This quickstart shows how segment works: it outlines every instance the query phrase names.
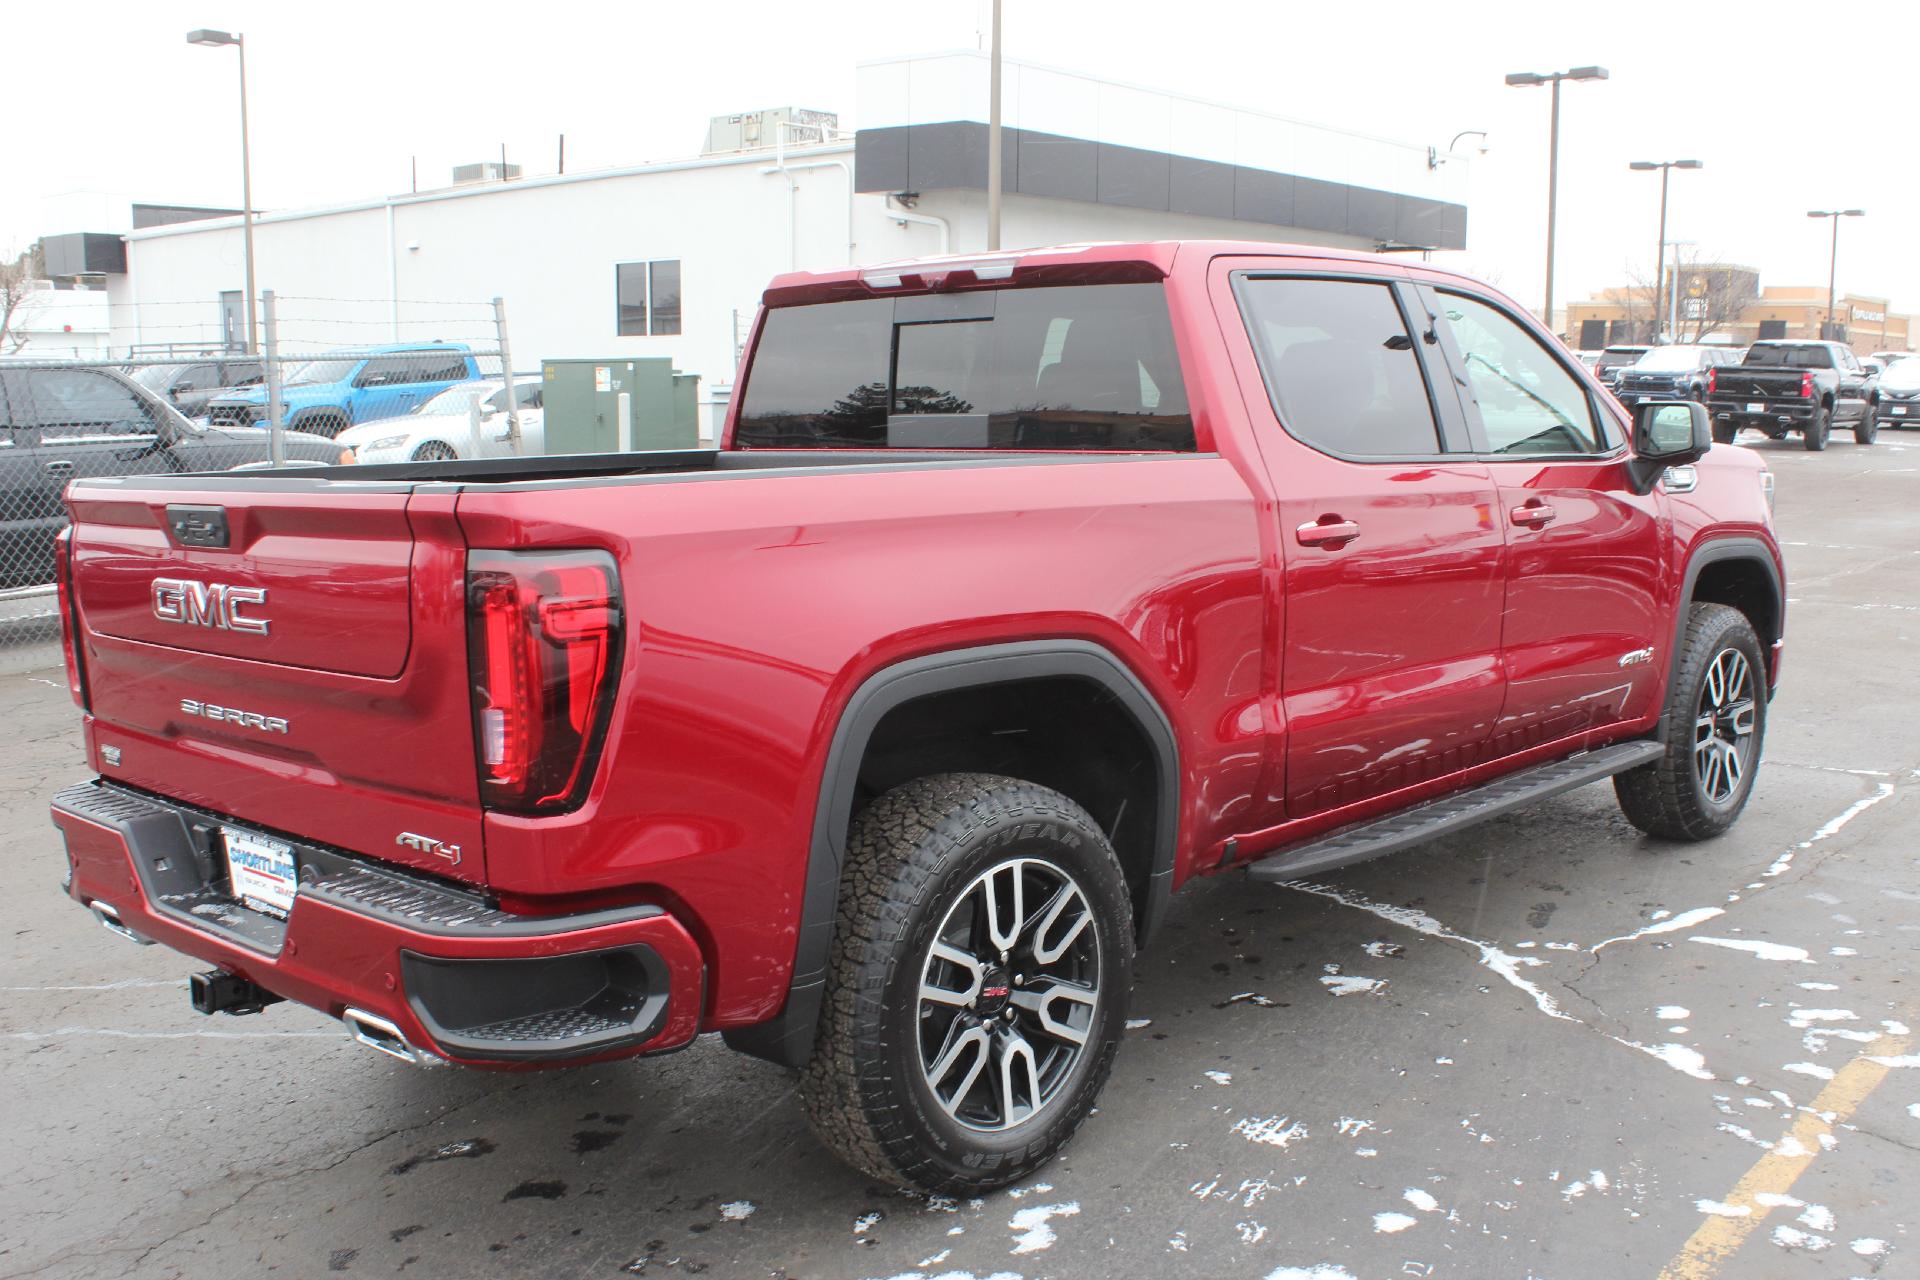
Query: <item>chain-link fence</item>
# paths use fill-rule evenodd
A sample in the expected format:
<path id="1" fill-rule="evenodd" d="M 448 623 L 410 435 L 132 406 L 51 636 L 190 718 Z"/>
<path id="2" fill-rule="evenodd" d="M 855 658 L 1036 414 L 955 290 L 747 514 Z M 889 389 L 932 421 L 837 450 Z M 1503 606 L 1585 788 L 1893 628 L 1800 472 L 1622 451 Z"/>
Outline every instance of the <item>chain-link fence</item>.
<path id="1" fill-rule="evenodd" d="M 278 299 L 262 297 L 264 349 L 188 337 L 131 346 L 113 361 L 0 358 L 0 624 L 54 613 L 54 542 L 67 520 L 63 498 L 68 483 L 81 478 L 509 455 L 539 451 L 540 380 L 536 374 L 504 379 L 508 348 L 503 307 L 484 304 L 486 314 L 454 313 L 415 340 L 327 343 L 323 299 Z M 302 336 L 282 342 L 287 327 Z"/>

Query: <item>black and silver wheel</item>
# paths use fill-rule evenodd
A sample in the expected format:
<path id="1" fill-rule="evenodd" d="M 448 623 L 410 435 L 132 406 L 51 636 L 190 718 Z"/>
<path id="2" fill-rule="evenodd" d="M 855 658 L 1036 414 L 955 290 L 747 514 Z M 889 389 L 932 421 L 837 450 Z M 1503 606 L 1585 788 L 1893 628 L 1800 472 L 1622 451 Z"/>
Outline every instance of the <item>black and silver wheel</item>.
<path id="1" fill-rule="evenodd" d="M 1093 911 L 1075 879 L 1045 858 L 1013 857 L 999 862 L 980 874 L 948 911 L 923 961 L 917 1007 L 921 1079 L 944 1111 L 960 1125 L 979 1132 L 1000 1132 L 1037 1118 L 1054 1103 L 1085 1050 L 1100 997 L 1100 963 Z"/>
<path id="2" fill-rule="evenodd" d="M 857 819 L 850 837 L 826 1000 L 812 1058 L 803 1072 L 802 1095 L 811 1125 L 826 1144 L 869 1176 L 935 1191 L 973 1193 L 1009 1184 L 1049 1160 L 1089 1113 L 1117 1049 L 1131 979 L 1132 919 L 1125 881 L 1105 834 L 1086 812 L 1065 796 L 1029 783 L 990 775 L 945 773 L 907 783 L 876 800 Z"/>
<path id="3" fill-rule="evenodd" d="M 443 461 L 457 459 L 458 455 L 450 445 L 439 441 L 427 441 L 418 446 L 411 455 L 412 461 Z"/>
<path id="4" fill-rule="evenodd" d="M 1822 451 L 1826 449 L 1831 431 L 1831 411 L 1824 405 L 1815 409 L 1813 417 L 1803 430 L 1803 445 L 1809 451 Z"/>
<path id="5" fill-rule="evenodd" d="M 1616 794 L 1627 818 L 1647 834 L 1695 842 L 1721 834 L 1736 821 L 1752 790 L 1763 746 L 1767 693 L 1761 644 L 1746 616 L 1728 605 L 1691 604 L 1680 661 L 1666 707 L 1667 749 L 1659 760 L 1615 777 Z"/>
<path id="6" fill-rule="evenodd" d="M 1877 405 L 1870 401 L 1864 407 L 1862 416 L 1853 428 L 1854 437 L 1856 445 L 1870 445 L 1876 442 L 1878 426 L 1878 414 Z"/>

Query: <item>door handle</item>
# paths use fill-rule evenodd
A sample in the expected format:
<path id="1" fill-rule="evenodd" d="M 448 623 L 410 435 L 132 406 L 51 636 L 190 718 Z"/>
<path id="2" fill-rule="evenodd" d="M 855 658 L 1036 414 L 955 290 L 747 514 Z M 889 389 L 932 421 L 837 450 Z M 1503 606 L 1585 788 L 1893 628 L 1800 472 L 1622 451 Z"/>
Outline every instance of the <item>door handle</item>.
<path id="1" fill-rule="evenodd" d="M 1361 531 L 1358 524 L 1335 515 L 1324 515 L 1317 520 L 1299 525 L 1296 530 L 1296 538 L 1299 543 L 1306 546 L 1330 545 L 1336 547 L 1356 539 Z"/>
<path id="2" fill-rule="evenodd" d="M 1535 498 L 1524 505 L 1515 507 L 1509 512 L 1512 522 L 1523 527 L 1540 528 L 1552 522 L 1557 514 L 1553 507 Z"/>

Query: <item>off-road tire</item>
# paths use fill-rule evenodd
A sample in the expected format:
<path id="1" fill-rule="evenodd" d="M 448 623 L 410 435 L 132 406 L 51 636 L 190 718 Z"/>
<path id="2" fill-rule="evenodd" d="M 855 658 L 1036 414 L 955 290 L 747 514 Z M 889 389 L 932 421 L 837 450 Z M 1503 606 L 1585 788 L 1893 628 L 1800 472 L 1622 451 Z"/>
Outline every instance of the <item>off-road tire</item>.
<path id="1" fill-rule="evenodd" d="M 956 773 L 929 776 L 898 786 L 871 803 L 852 824 L 843 874 L 824 1005 L 811 1059 L 802 1071 L 800 1095 L 810 1127 L 825 1145 L 864 1174 L 890 1184 L 971 1196 L 1013 1183 L 1047 1162 L 1086 1118 L 1110 1070 L 1126 1017 L 1133 953 L 1133 924 L 1129 896 L 1120 865 L 1103 831 L 1082 807 L 1057 792 L 1024 781 L 986 774 Z M 991 1134 L 965 1128 L 941 1108 L 924 1076 L 917 1023 L 922 965 L 947 913 L 982 873 L 1010 855 L 1042 858 L 1069 875 L 1085 896 L 1097 938 L 1100 994 L 1082 1050 L 1050 1101 L 1028 1120 Z"/>
<path id="2" fill-rule="evenodd" d="M 1761 644 L 1746 616 L 1728 605 L 1692 602 L 1681 643 L 1681 659 L 1667 698 L 1665 717 L 1667 736 L 1665 753 L 1660 759 L 1620 774 L 1614 780 L 1617 799 L 1627 819 L 1644 833 L 1667 839 L 1695 842 L 1721 835 L 1734 824 L 1751 793 L 1763 753 L 1767 708 L 1766 667 Z M 1715 803 L 1706 793 L 1695 766 L 1695 721 L 1710 665 L 1728 648 L 1736 648 L 1746 657 L 1754 683 L 1752 745 L 1742 779 L 1727 803 Z"/>
<path id="3" fill-rule="evenodd" d="M 1816 409 L 1814 416 L 1803 431 L 1803 444 L 1807 451 L 1822 451 L 1826 449 L 1831 431 L 1831 411 L 1823 406 Z"/>
<path id="4" fill-rule="evenodd" d="M 1712 427 L 1712 437 L 1715 443 L 1722 444 L 1735 444 L 1738 432 L 1738 427 L 1731 424 L 1723 424 L 1715 423 Z"/>
<path id="5" fill-rule="evenodd" d="M 411 456 L 412 461 L 426 462 L 456 460 L 459 456 L 452 447 L 440 441 L 428 441 L 423 443 L 414 450 Z"/>
<path id="6" fill-rule="evenodd" d="M 1862 416 L 1853 427 L 1854 440 L 1857 445 L 1871 445 L 1875 443 L 1878 429 L 1877 406 L 1870 402 L 1864 407 Z"/>

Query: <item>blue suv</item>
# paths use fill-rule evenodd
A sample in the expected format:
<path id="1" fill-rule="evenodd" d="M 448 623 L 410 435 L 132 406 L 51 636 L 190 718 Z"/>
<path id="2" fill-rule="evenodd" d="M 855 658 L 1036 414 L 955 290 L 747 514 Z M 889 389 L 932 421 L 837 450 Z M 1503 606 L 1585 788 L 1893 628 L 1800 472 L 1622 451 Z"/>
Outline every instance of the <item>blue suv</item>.
<path id="1" fill-rule="evenodd" d="M 446 388 L 481 377 L 468 345 L 438 342 L 429 344 L 397 344 L 334 351 L 295 367 L 286 376 L 281 393 L 287 427 L 331 438 L 355 423 L 405 415 Z M 214 399 L 208 403 L 209 421 L 216 426 L 250 426 L 266 422 L 266 388 L 261 385 Z"/>

